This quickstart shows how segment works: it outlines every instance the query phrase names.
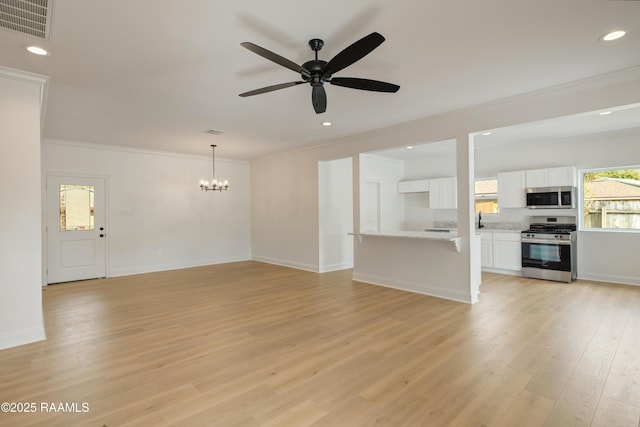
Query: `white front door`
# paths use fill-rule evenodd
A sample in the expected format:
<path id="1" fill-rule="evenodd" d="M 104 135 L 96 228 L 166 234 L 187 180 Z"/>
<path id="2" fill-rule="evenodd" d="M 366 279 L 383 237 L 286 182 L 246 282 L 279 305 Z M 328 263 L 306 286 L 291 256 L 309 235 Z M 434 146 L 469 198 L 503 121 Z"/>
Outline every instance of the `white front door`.
<path id="1" fill-rule="evenodd" d="M 47 181 L 47 283 L 56 283 L 106 277 L 105 179 L 99 178 L 48 176 Z"/>

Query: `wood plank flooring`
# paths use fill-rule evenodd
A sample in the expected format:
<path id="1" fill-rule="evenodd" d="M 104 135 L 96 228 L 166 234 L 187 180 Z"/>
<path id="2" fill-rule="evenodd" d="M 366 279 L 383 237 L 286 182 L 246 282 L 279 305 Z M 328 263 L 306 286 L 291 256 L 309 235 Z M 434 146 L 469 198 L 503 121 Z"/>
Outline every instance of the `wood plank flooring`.
<path id="1" fill-rule="evenodd" d="M 32 413 L 0 413 L 0 426 L 332 426 L 640 426 L 640 287 L 577 281 L 571 285 L 485 273 L 479 303 L 469 305 L 351 281 L 351 271 L 317 274 L 255 262 L 237 263 L 49 286 L 43 293 L 47 341 L 0 351 L 0 402 L 36 403 L 38 410 Z M 77 403 L 79 410 L 69 413 L 42 411 L 41 404 Z"/>

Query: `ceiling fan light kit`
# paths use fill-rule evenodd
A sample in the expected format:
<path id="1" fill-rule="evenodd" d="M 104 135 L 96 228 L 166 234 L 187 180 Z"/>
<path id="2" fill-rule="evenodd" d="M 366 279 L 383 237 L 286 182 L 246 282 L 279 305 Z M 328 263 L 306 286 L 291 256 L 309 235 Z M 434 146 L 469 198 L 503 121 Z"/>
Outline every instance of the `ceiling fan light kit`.
<path id="1" fill-rule="evenodd" d="M 327 99 L 324 83 L 355 89 L 370 91 L 394 93 L 398 91 L 401 86 L 381 81 L 348 77 L 333 77 L 333 74 L 338 72 L 361 59 L 379 46 L 385 39 L 380 33 L 373 32 L 352 44 L 340 52 L 328 62 L 318 59 L 318 53 L 324 45 L 324 41 L 320 39 L 313 39 L 309 41 L 309 46 L 315 54 L 315 59 L 306 62 L 301 66 L 279 55 L 259 46 L 249 42 L 242 42 L 241 46 L 271 61 L 300 74 L 303 80 L 273 85 L 242 93 L 238 96 L 246 97 L 274 91 L 306 83 L 312 87 L 311 99 L 314 110 L 318 115 L 326 111 Z"/>

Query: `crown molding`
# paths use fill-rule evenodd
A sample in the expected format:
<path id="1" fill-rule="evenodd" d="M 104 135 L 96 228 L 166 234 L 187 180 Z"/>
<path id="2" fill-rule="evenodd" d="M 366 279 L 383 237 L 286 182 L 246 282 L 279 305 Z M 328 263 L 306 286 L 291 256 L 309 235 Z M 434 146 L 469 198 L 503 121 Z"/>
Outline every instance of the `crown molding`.
<path id="1" fill-rule="evenodd" d="M 62 146 L 95 150 L 112 151 L 129 153 L 134 154 L 141 154 L 195 160 L 210 160 L 212 156 L 194 155 L 163 151 L 121 146 L 102 144 L 73 141 L 48 138 L 43 138 L 41 143 L 45 145 Z M 241 165 L 249 165 L 249 161 L 216 157 L 216 162 Z"/>

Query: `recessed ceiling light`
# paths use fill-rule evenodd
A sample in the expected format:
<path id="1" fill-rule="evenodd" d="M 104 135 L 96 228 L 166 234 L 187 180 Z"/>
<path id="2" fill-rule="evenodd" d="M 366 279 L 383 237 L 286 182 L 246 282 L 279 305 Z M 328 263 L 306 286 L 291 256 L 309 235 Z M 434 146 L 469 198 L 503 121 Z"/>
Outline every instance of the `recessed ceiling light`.
<path id="1" fill-rule="evenodd" d="M 406 149 L 410 150 L 414 148 L 414 146 L 406 146 Z"/>
<path id="2" fill-rule="evenodd" d="M 608 115 L 612 113 L 612 111 L 603 111 L 605 112 L 600 112 L 599 115 Z"/>
<path id="3" fill-rule="evenodd" d="M 489 131 L 485 132 L 483 132 L 482 135 L 485 136 L 491 135 L 491 132 Z"/>
<path id="4" fill-rule="evenodd" d="M 618 39 L 622 37 L 626 34 L 625 31 L 620 30 L 616 30 L 609 33 L 601 37 L 601 40 L 606 41 L 612 41 Z"/>
<path id="5" fill-rule="evenodd" d="M 327 127 L 332 125 L 332 123 L 330 122 L 323 122 L 322 124 L 323 126 L 327 126 Z"/>
<path id="6" fill-rule="evenodd" d="M 26 49 L 31 53 L 44 56 L 49 55 L 48 51 L 40 47 L 36 46 L 27 46 Z"/>

